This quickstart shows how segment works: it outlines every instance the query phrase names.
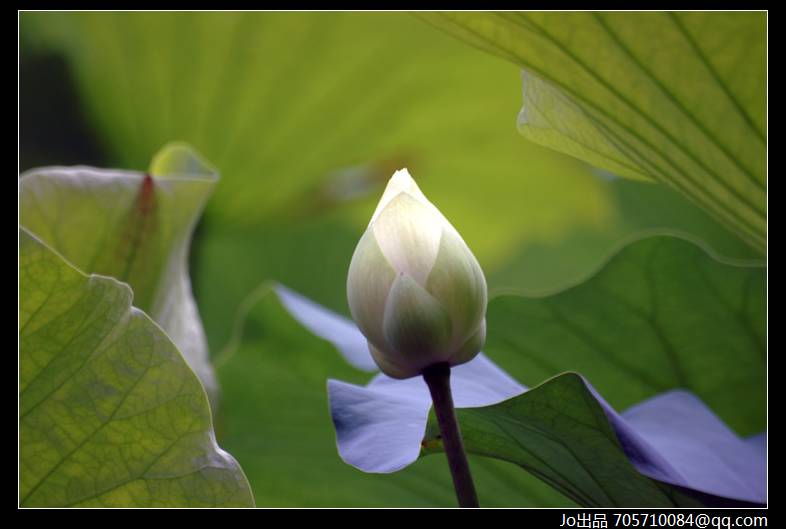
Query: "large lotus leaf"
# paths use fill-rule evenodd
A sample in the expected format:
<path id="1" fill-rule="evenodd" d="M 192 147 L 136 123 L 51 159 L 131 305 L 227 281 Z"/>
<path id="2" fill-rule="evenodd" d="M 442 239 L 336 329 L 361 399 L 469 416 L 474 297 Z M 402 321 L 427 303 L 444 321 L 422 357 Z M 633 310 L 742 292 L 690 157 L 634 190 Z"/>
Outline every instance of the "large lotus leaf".
<path id="1" fill-rule="evenodd" d="M 527 138 L 623 175 L 652 178 L 679 190 L 759 250 L 764 250 L 766 234 L 766 12 L 593 13 L 520 12 L 514 13 L 451 12 L 427 15 L 430 22 L 523 67 L 524 104 L 519 115 L 519 129 Z"/>
<path id="2" fill-rule="evenodd" d="M 129 284 L 133 290 L 135 306 L 149 314 L 167 333 L 178 346 L 211 395 L 217 391 L 215 377 L 208 360 L 207 342 L 192 293 L 188 271 L 188 251 L 194 227 L 217 180 L 217 174 L 188 147 L 180 144 L 173 144 L 162 149 L 152 162 L 149 173 L 98 169 L 87 167 L 46 167 L 27 171 L 20 178 L 20 223 L 83 272 L 110 276 Z"/>
<path id="3" fill-rule="evenodd" d="M 131 305 L 132 294 L 128 286 L 104 276 L 82 274 L 27 231 L 20 228 L 20 373 L 19 398 L 20 428 L 19 447 L 20 505 L 25 507 L 104 506 L 124 507 L 203 506 L 254 506 L 249 485 L 236 461 L 216 444 L 208 401 L 202 386 L 173 343 L 147 315 Z"/>
<path id="4" fill-rule="evenodd" d="M 702 504 L 707 506 L 758 504 L 766 503 L 766 450 L 736 435 L 690 392 L 679 390 L 666 392 L 637 405 L 621 414 L 616 413 L 589 383 L 574 372 L 555 377 L 522 395 L 493 406 L 459 411 L 460 420 L 466 425 L 466 437 L 470 450 L 516 462 L 582 503 L 592 505 Z M 436 422 L 432 416 L 424 443 L 440 446 Z M 644 480 L 631 474 L 633 468 L 656 481 Z M 558 453 L 562 461 L 553 466 L 548 463 Z M 627 464 L 621 456 L 623 451 L 631 464 Z"/>
<path id="5" fill-rule="evenodd" d="M 668 392 L 640 404 L 621 415 L 611 408 L 590 384 L 575 373 L 564 373 L 528 391 L 482 355 L 452 371 L 452 386 L 467 451 L 515 463 L 584 506 L 674 506 L 763 504 L 766 500 L 765 448 L 751 445 L 730 431 L 702 402 L 685 390 Z M 430 396 L 422 379 L 395 380 L 380 374 L 366 388 L 331 380 L 329 384 L 331 411 L 336 429 L 339 452 L 346 462 L 366 472 L 396 472 L 413 463 L 418 457 L 442 450 L 439 430 L 432 412 L 429 418 Z"/>
<path id="6" fill-rule="evenodd" d="M 493 406 L 458 410 L 467 451 L 515 462 L 583 505 L 590 506 L 728 506 L 766 503 L 766 450 L 751 446 L 732 432 L 692 394 L 682 391 L 664 393 L 620 415 L 608 406 L 581 376 L 566 372 L 518 396 Z M 424 443 L 430 449 L 442 447 L 435 418 L 431 416 Z"/>
<path id="7" fill-rule="evenodd" d="M 213 352 L 225 344 L 239 304 L 262 279 L 274 278 L 347 315 L 344 284 L 351 253 L 370 217 L 384 182 L 396 168 L 407 165 L 425 192 L 455 224 L 484 267 L 492 290 L 541 291 L 563 287 L 595 268 L 618 243 L 642 229 L 673 228 L 697 236 L 725 255 L 746 258 L 752 252 L 712 221 L 690 212 L 692 205 L 655 185 L 641 185 L 641 208 L 626 208 L 616 186 L 568 157 L 519 139 L 512 117 L 519 105 L 518 73 L 506 63 L 479 52 L 402 13 L 22 13 L 23 50 L 33 54 L 36 46 L 67 55 L 88 113 L 117 167 L 141 167 L 160 143 L 177 137 L 192 143 L 222 170 L 222 180 L 209 204 L 194 247 L 194 286 Z M 313 274 L 314 262 L 320 263 L 320 274 Z"/>
<path id="8" fill-rule="evenodd" d="M 766 269 L 762 266 L 743 266 L 714 259 L 702 248 L 681 238 L 655 237 L 636 242 L 619 251 L 594 277 L 568 290 L 547 297 L 499 296 L 490 303 L 487 316 L 489 330 L 485 351 L 515 378 L 528 385 L 537 383 L 566 370 L 574 370 L 587 377 L 612 405 L 621 410 L 652 396 L 677 387 L 692 391 L 740 435 L 753 435 L 766 428 Z"/>

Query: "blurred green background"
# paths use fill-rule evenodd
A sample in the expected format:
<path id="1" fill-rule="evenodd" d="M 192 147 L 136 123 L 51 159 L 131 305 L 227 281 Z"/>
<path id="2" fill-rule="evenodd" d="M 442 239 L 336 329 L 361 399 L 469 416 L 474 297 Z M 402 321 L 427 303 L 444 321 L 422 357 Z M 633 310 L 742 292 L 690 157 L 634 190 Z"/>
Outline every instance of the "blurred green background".
<path id="1" fill-rule="evenodd" d="M 213 355 L 224 349 L 234 328 L 246 326 L 238 349 L 218 371 L 226 399 L 217 419 L 220 442 L 237 457 L 248 474 L 259 505 L 426 504 L 451 504 L 447 473 L 441 461 L 423 460 L 395 477 L 366 477 L 338 460 L 325 401 L 324 379 L 329 376 L 363 382 L 369 376 L 353 372 L 316 340 L 310 350 L 296 349 L 288 334 L 269 322 L 287 319 L 264 304 L 251 312 L 254 325 L 238 318 L 238 309 L 260 283 L 274 279 L 346 315 L 345 282 L 349 261 L 385 183 L 395 169 L 406 166 L 427 195 L 457 227 L 484 267 L 492 296 L 501 292 L 543 294 L 571 285 L 595 271 L 619 245 L 644 233 L 675 232 L 698 238 L 725 257 L 757 262 L 761 257 L 676 193 L 657 184 L 619 179 L 576 160 L 525 141 L 516 131 L 516 117 L 521 105 L 521 76 L 516 66 L 472 48 L 407 13 L 21 13 L 20 18 L 20 170 L 48 164 L 82 164 L 145 170 L 153 153 L 171 139 L 189 142 L 219 169 L 222 178 L 194 237 L 191 258 L 193 287 Z M 525 501 L 540 505 L 564 504 L 566 499 L 500 462 L 482 462 L 488 501 L 502 503 L 511 490 L 529 490 Z M 425 479 L 438 480 L 432 491 L 412 492 Z"/>

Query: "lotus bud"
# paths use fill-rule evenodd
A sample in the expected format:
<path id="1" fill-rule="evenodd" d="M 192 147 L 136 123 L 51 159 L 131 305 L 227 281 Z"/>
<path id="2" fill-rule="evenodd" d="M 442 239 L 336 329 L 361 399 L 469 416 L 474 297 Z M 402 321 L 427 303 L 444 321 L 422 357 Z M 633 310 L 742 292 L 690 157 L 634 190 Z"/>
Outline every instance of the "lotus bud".
<path id="1" fill-rule="evenodd" d="M 370 351 L 379 368 L 389 376 L 400 379 L 420 375 L 426 367 L 444 362 L 452 366 L 468 362 L 477 355 L 485 341 L 486 324 L 487 286 L 480 265 L 460 235 L 436 207 L 427 200 L 406 169 L 396 171 L 390 180 L 365 232 L 356 247 L 349 269 L 347 287 L 348 301 L 352 317 L 368 341 Z"/>

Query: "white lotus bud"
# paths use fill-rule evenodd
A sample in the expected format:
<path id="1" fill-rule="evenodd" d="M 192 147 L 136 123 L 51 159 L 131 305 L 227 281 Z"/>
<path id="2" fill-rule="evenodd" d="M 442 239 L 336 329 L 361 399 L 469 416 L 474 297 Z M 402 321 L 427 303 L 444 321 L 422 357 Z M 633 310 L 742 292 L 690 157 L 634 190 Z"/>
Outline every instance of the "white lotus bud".
<path id="1" fill-rule="evenodd" d="M 487 287 L 483 273 L 476 259 L 459 234 L 434 205 L 427 200 L 407 171 L 403 168 L 392 176 L 366 230 L 355 249 L 349 269 L 347 287 L 349 307 L 355 321 L 368 341 L 371 354 L 382 371 L 393 378 L 406 378 L 418 375 L 427 367 L 436 363 L 461 364 L 469 361 L 477 355 L 485 341 L 486 323 Z"/>

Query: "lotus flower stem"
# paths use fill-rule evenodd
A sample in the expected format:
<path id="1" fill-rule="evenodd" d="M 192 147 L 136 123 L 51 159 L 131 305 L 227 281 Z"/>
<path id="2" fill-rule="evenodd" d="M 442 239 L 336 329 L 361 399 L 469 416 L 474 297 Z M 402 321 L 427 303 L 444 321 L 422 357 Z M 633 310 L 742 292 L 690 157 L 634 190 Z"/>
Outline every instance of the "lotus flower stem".
<path id="1" fill-rule="evenodd" d="M 479 507 L 477 495 L 471 473 L 454 407 L 450 385 L 450 367 L 448 363 L 439 363 L 430 366 L 423 371 L 422 375 L 430 391 L 441 434 L 444 450 L 447 456 L 449 466 L 458 500 L 459 507 Z"/>

